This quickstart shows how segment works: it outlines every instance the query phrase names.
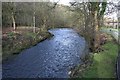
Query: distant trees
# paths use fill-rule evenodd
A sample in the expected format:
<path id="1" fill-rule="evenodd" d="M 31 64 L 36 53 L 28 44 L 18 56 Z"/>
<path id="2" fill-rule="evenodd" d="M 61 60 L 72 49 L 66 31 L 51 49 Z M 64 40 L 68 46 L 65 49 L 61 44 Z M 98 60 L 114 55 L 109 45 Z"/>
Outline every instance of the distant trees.
<path id="1" fill-rule="evenodd" d="M 75 2 L 70 2 L 71 6 L 66 6 L 55 3 L 56 4 L 49 2 L 18 2 L 20 3 L 14 2 L 3 2 L 2 7 L 3 17 L 2 15 L 3 21 L 2 19 L 3 26 L 13 26 L 14 31 L 17 25 L 18 26 L 28 26 L 33 27 L 33 32 L 35 32 L 35 27 L 37 27 L 41 28 L 41 30 L 57 27 L 72 27 L 77 28 L 83 32 L 84 36 L 88 42 L 89 45 L 92 50 L 95 51 L 99 46 L 100 41 L 99 38 L 99 29 L 102 25 L 102 24 L 104 13 L 106 9 L 107 2 L 87 2 L 73 1 Z"/>
<path id="2" fill-rule="evenodd" d="M 11 27 L 13 27 L 15 29 L 16 24 L 17 26 L 20 25 L 29 25 L 33 22 L 29 21 L 33 19 L 31 19 L 32 15 L 31 12 L 32 14 L 31 10 L 32 12 L 31 8 L 32 10 L 32 6 L 29 6 L 32 4 L 28 3 L 24 3 L 24 4 L 20 2 L 19 3 L 15 2 L 17 3 L 13 2 L 3 2 L 2 5 L 2 14 L 3 12 L 2 17 L 2 21 L 3 25 L 2 23 L 3 27 L 8 27 L 6 26 Z"/>
<path id="3" fill-rule="evenodd" d="M 65 20 L 65 18 L 68 18 L 64 16 L 65 14 L 65 10 L 67 10 L 65 6 L 59 5 L 56 6 L 58 7 L 53 8 L 54 4 L 50 2 L 3 2 L 2 7 L 2 13 L 3 11 L 2 17 L 2 21 L 3 27 L 13 27 L 14 31 L 15 30 L 17 25 L 17 27 L 22 26 L 26 26 L 33 27 L 33 32 L 35 32 L 35 27 L 38 27 L 42 29 L 46 28 L 47 29 L 54 26 L 54 27 L 63 26 L 64 26 Z"/>

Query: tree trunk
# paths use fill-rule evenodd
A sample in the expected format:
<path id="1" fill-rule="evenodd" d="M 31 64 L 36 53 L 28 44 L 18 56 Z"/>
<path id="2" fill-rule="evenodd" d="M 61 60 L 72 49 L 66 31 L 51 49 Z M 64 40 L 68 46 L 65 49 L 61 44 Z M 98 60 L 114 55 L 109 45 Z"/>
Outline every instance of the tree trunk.
<path id="1" fill-rule="evenodd" d="M 99 26 L 98 21 L 98 17 L 97 13 L 98 15 L 97 11 L 95 11 L 94 20 L 94 50 L 95 52 L 98 47 L 99 49 L 99 42 L 100 44 L 99 35 Z"/>
<path id="2" fill-rule="evenodd" d="M 94 20 L 93 15 L 90 11 L 87 15 L 87 11 L 84 15 L 85 21 L 84 19 L 85 23 L 84 25 L 85 25 L 84 31 L 85 30 L 84 32 L 83 32 L 86 39 L 87 40 L 90 51 L 93 51 L 94 45 L 93 47 L 94 43 L 94 24 L 93 26 Z"/>
<path id="3" fill-rule="evenodd" d="M 93 53 L 94 49 L 94 33 L 95 35 L 94 31 L 95 25 L 94 23 L 95 21 L 93 12 L 90 12 L 90 20 L 89 18 L 90 22 L 89 28 L 90 26 L 89 30 L 89 34 L 87 35 L 90 35 L 89 43 L 90 45 L 90 49 Z"/>
<path id="4" fill-rule="evenodd" d="M 102 15 L 103 16 L 99 16 L 97 20 L 98 20 L 98 24 L 99 28 L 102 27 L 104 27 L 104 16 Z"/>
<path id="5" fill-rule="evenodd" d="M 35 13 L 34 11 L 33 20 L 33 31 L 35 34 Z"/>
<path id="6" fill-rule="evenodd" d="M 36 24 L 35 19 L 35 13 L 36 15 L 35 10 L 35 1 L 33 4 L 34 13 L 33 11 L 33 31 L 35 34 L 35 22 Z"/>
<path id="7" fill-rule="evenodd" d="M 13 27 L 14 32 L 16 30 L 15 19 L 13 14 L 13 12 L 11 18 L 12 16 Z"/>
<path id="8" fill-rule="evenodd" d="M 43 22 L 44 20 L 43 29 L 47 28 L 46 27 L 46 17 L 44 15 L 44 19 Z"/>

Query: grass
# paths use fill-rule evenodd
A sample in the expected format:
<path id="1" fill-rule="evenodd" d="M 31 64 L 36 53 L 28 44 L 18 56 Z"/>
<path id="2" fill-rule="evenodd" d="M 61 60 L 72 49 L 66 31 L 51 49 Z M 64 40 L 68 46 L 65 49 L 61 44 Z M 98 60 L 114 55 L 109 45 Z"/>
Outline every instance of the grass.
<path id="1" fill-rule="evenodd" d="M 116 29 L 112 28 L 101 27 L 101 29 L 106 29 L 110 30 L 110 29 L 114 31 L 119 31 L 120 29 Z"/>
<path id="2" fill-rule="evenodd" d="M 93 62 L 91 66 L 87 69 L 85 70 L 82 76 L 84 77 L 82 78 L 115 78 L 116 76 L 115 75 L 116 65 L 116 61 L 118 54 L 118 45 L 111 41 L 107 42 L 104 46 L 103 44 L 104 51 L 103 52 L 95 53 L 93 58 Z"/>
<path id="3" fill-rule="evenodd" d="M 2 60 L 7 60 L 10 56 L 11 58 L 14 54 L 18 54 L 22 51 L 26 49 L 36 45 L 38 43 L 46 39 L 47 38 L 51 37 L 52 36 L 47 30 L 41 31 L 37 31 L 39 32 L 34 33 L 28 30 L 24 29 L 23 28 L 24 31 L 20 33 L 9 32 L 5 34 L 8 36 L 3 37 L 2 42 L 3 42 L 2 45 L 3 54 L 2 55 Z"/>

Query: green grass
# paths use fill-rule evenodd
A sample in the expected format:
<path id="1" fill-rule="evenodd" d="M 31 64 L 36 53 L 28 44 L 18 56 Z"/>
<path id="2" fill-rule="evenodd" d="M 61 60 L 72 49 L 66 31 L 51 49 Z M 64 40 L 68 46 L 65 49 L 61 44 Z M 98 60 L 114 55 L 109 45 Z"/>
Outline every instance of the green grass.
<path id="1" fill-rule="evenodd" d="M 112 78 L 116 77 L 115 74 L 116 63 L 116 59 L 118 54 L 118 45 L 113 42 L 109 41 L 111 42 L 107 42 L 103 47 L 105 50 L 102 52 L 94 54 L 93 63 L 88 69 L 84 71 L 83 76 L 85 78 Z"/>
<path id="2" fill-rule="evenodd" d="M 110 29 L 114 31 L 119 31 L 120 29 L 116 29 L 112 28 L 101 27 L 101 29 L 106 29 L 110 30 Z"/>
<path id="3" fill-rule="evenodd" d="M 51 37 L 53 35 L 51 34 L 50 33 L 46 31 L 47 32 L 44 31 L 43 33 L 42 31 L 40 32 L 33 33 L 33 32 L 26 31 L 25 33 L 19 34 L 19 35 L 12 32 L 10 32 L 6 35 L 8 36 L 2 40 L 2 52 L 3 50 L 2 55 L 2 59 L 3 61 L 9 59 L 7 58 L 11 58 L 11 57 L 15 55 L 13 54 L 18 54 L 22 51 L 26 49 L 34 46 L 40 42 L 46 39 Z M 22 38 L 19 38 L 20 37 Z"/>

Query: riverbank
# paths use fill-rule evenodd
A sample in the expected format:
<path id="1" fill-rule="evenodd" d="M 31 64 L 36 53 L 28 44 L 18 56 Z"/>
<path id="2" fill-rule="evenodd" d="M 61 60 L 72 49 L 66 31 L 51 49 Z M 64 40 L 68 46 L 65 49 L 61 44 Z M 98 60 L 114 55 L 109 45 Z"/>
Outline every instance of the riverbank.
<path id="1" fill-rule="evenodd" d="M 49 30 L 50 33 L 54 35 L 54 37 L 53 37 L 48 40 L 46 40 L 33 47 L 26 50 L 22 52 L 14 59 L 7 62 L 3 63 L 3 78 L 9 78 L 7 77 L 16 78 L 21 78 L 19 77 L 26 78 L 45 78 L 43 77 L 50 78 L 67 78 L 69 77 L 68 73 L 69 69 L 70 69 L 82 62 L 81 61 L 87 53 L 87 51 L 86 46 L 87 46 L 84 38 L 79 36 L 73 29 L 66 28 L 60 29 L 62 28 L 57 29 L 59 28 L 55 29 Z"/>
<path id="2" fill-rule="evenodd" d="M 86 66 L 81 68 L 81 64 L 78 68 L 77 66 L 77 74 L 73 76 L 82 78 L 116 78 L 116 62 L 118 54 L 118 46 L 117 44 L 109 34 L 107 37 L 108 39 L 106 44 L 102 45 L 102 49 L 104 50 L 98 53 L 93 53 L 92 55 L 94 56 L 90 59 L 92 59 L 92 62 L 91 63 L 93 63 L 88 65 L 84 64 L 84 66 Z M 90 63 L 90 61 L 88 62 Z"/>
<path id="3" fill-rule="evenodd" d="M 2 60 L 6 60 L 11 57 L 15 55 L 16 54 L 18 54 L 22 51 L 26 49 L 36 45 L 38 43 L 54 35 L 50 34 L 47 30 L 37 30 L 34 34 L 33 32 L 26 29 L 22 29 L 18 31 L 17 29 L 16 32 L 8 32 L 4 34 L 3 33 L 2 44 L 2 52 L 3 50 L 2 55 Z"/>
<path id="4" fill-rule="evenodd" d="M 118 44 L 120 44 L 119 35 L 119 29 L 107 28 L 101 28 L 101 31 L 111 35 Z"/>

